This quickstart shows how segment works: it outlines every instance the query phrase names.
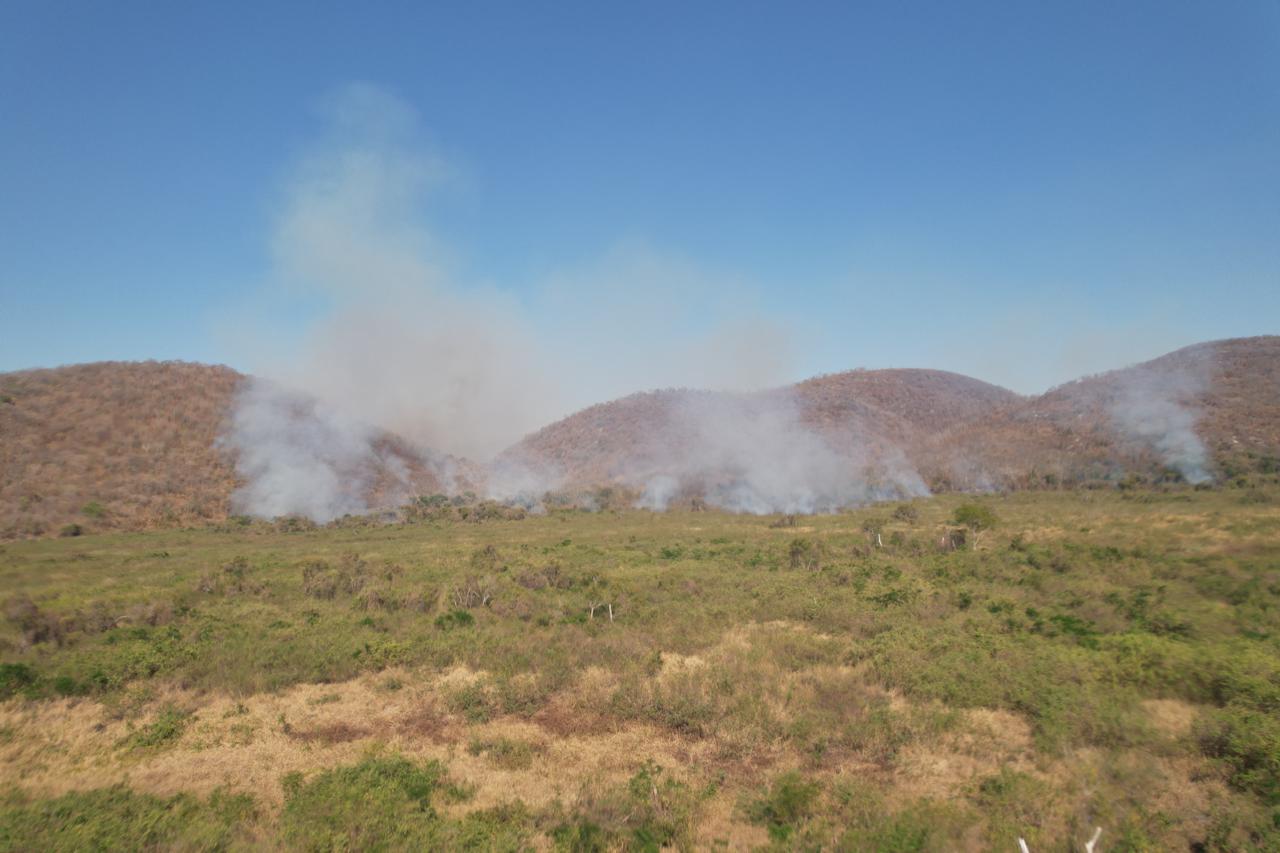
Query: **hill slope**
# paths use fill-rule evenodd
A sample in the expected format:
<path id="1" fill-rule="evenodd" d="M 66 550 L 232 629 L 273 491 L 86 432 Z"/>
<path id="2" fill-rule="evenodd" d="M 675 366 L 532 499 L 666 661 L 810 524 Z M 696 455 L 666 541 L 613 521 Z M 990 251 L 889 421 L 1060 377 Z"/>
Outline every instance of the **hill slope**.
<path id="1" fill-rule="evenodd" d="M 233 509 L 232 496 L 238 484 L 234 453 L 216 446 L 226 427 L 235 394 L 247 378 L 230 368 L 178 362 L 100 363 L 0 374 L 0 537 L 7 538 L 55 533 L 75 523 L 87 530 L 128 529 L 186 524 L 225 519 Z M 429 463 L 405 442 L 383 432 L 374 437 L 376 463 L 360 475 L 368 500 L 392 499 L 407 477 L 414 491 L 430 492 L 440 488 Z"/>
<path id="2" fill-rule="evenodd" d="M 183 363 L 102 363 L 0 374 L 0 524 L 0 535 L 39 535 L 75 522 L 94 529 L 180 523 L 227 516 L 227 499 L 235 484 L 233 468 L 213 446 L 241 375 L 227 368 Z"/>
<path id="3" fill-rule="evenodd" d="M 1271 467 L 1280 450 L 1280 335 L 1199 343 L 1138 365 L 1077 380 L 1020 403 L 994 409 L 986 415 L 931 436 L 917 459 L 938 488 L 1034 486 L 1057 482 L 1069 485 L 1092 481 L 1113 481 L 1129 474 L 1160 476 L 1175 470 L 1190 479 Z"/>
<path id="4" fill-rule="evenodd" d="M 989 489 L 1116 481 L 1131 473 L 1150 478 L 1179 475 L 1192 481 L 1275 464 L 1268 460 L 1280 454 L 1280 336 L 1215 341 L 1182 349 L 1146 363 L 1073 382 L 1031 399 L 975 379 L 941 371 L 911 369 L 857 370 L 811 379 L 786 388 L 749 396 L 680 390 L 648 392 L 593 406 L 537 431 L 504 453 L 500 461 L 553 474 L 567 487 L 619 484 L 640 488 L 665 473 L 695 492 L 707 476 L 704 466 L 689 478 L 689 454 L 714 455 L 721 449 L 703 433 L 717 429 L 729 444 L 748 443 L 741 453 L 786 458 L 804 436 L 817 439 L 834 453 L 826 462 L 859 474 L 901 483 L 916 473 L 933 489 Z M 763 413 L 783 421 L 782 432 L 751 430 Z"/>
<path id="5" fill-rule="evenodd" d="M 676 390 L 646 392 L 590 407 L 531 434 L 500 457 L 496 466 L 538 471 L 571 489 L 611 483 L 649 491 L 661 479 L 667 492 L 690 497 L 736 489 L 736 498 L 720 502 L 739 509 L 769 505 L 798 509 L 877 497 L 908 496 L 925 490 L 909 459 L 918 445 L 937 430 L 982 416 L 994 407 L 1011 405 L 1022 399 L 1014 393 L 974 379 L 940 371 L 900 370 L 859 370 L 813 378 L 796 385 L 753 394 Z M 752 494 L 743 501 L 742 489 Z"/>
<path id="6" fill-rule="evenodd" d="M 1136 366 L 1082 379 L 1029 399 L 969 377 L 933 370 L 858 370 L 819 377 L 768 392 L 737 394 L 687 390 L 650 391 L 599 404 L 545 427 L 508 449 L 487 470 L 488 487 L 498 496 L 622 484 L 641 494 L 643 504 L 660 508 L 672 500 L 703 497 L 730 508 L 758 511 L 782 508 L 803 511 L 933 490 L 1036 487 L 1118 481 L 1127 476 L 1223 477 L 1280 467 L 1280 336 L 1201 343 Z M 73 523 L 92 531 L 199 523 L 255 508 L 266 515 L 286 511 L 279 497 L 309 492 L 310 481 L 278 482 L 314 465 L 306 452 L 280 466 L 275 441 L 288 457 L 316 431 L 316 415 L 308 401 L 278 396 L 269 398 L 270 418 L 249 425 L 238 446 L 218 443 L 232 425 L 235 396 L 259 385 L 229 368 L 172 362 L 94 364 L 0 374 L 0 538 L 53 534 Z M 467 487 L 484 474 L 469 462 L 427 454 L 388 432 L 366 429 L 356 435 L 356 449 L 330 466 L 343 502 L 318 517 L 401 501 L 408 496 Z M 253 490 L 236 473 L 254 472 Z M 460 482 L 447 483 L 446 471 L 459 472 Z"/>

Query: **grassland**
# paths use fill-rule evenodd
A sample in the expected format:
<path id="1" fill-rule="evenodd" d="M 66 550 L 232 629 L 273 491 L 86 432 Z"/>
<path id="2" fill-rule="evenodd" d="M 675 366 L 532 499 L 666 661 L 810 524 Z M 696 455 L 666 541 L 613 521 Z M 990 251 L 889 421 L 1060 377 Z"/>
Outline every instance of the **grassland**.
<path id="1" fill-rule="evenodd" d="M 0 640 L 0 767 L 11 788 L 0 800 L 0 848 L 660 849 L 1014 850 L 1021 835 L 1035 851 L 1077 849 L 1101 825 L 1100 850 L 1280 849 L 1280 491 L 1273 485 L 1250 489 L 1029 493 L 981 498 L 996 526 L 957 536 L 958 495 L 797 520 L 697 513 L 562 511 L 515 520 L 374 525 L 355 520 L 314 531 L 260 523 L 0 545 L 0 593 L 8 616 Z"/>

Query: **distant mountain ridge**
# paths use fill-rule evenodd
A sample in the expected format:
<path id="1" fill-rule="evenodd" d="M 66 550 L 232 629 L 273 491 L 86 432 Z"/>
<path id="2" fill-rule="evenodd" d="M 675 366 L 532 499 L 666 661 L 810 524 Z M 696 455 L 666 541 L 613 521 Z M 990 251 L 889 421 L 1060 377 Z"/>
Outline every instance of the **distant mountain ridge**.
<path id="1" fill-rule="evenodd" d="M 1219 479 L 1252 469 L 1270 470 L 1280 455 L 1280 335 L 1199 343 L 1139 365 L 1077 380 L 1031 398 L 953 372 L 919 369 L 856 370 L 821 376 L 771 391 L 737 394 L 680 389 L 643 392 L 589 407 L 538 430 L 506 450 L 489 466 L 448 459 L 464 476 L 456 482 L 441 474 L 441 458 L 385 431 L 374 435 L 371 469 L 358 474 L 367 505 L 386 506 L 413 494 L 486 486 L 499 495 L 553 487 L 572 490 L 622 485 L 640 492 L 658 485 L 677 497 L 724 489 L 752 476 L 753 455 L 778 462 L 761 477 L 825 477 L 831 467 L 856 469 L 866 496 L 910 495 L 917 481 L 931 490 L 1041 487 L 1116 482 L 1128 476 L 1160 478 L 1179 465 L 1193 472 L 1197 464 Z M 177 362 L 105 362 L 0 374 L 0 538 L 55 534 L 70 524 L 92 531 L 208 523 L 228 517 L 238 485 L 235 453 L 218 443 L 246 377 L 229 368 Z"/>

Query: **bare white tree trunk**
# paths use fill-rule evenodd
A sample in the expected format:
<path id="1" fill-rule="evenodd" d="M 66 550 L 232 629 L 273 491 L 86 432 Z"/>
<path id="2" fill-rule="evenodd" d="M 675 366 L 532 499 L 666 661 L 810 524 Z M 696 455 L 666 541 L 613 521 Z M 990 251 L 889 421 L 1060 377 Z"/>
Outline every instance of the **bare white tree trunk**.
<path id="1" fill-rule="evenodd" d="M 1095 846 L 1102 832 L 1101 826 L 1095 828 L 1093 835 L 1085 845 L 1085 849 L 1086 853 L 1094 853 Z M 1020 853 L 1030 853 L 1026 840 L 1019 836 L 1018 842 Z"/>

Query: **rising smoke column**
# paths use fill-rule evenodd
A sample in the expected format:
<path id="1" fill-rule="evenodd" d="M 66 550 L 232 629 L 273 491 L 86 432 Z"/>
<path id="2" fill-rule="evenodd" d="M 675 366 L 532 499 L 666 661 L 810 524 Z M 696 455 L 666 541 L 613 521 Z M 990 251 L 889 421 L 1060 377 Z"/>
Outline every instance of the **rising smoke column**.
<path id="1" fill-rule="evenodd" d="M 596 261 L 579 260 L 513 288 L 461 279 L 456 258 L 433 227 L 427 203 L 451 183 L 452 169 L 433 152 L 410 105 L 373 87 L 353 84 L 334 92 L 322 102 L 323 131 L 283 181 L 269 241 L 272 261 L 263 292 L 232 333 L 243 337 L 251 372 L 271 379 L 276 387 L 316 400 L 309 431 L 326 436 L 319 459 L 357 460 L 372 452 L 351 424 L 374 424 L 422 448 L 483 462 L 531 431 L 581 406 L 641 387 L 690 382 L 733 388 L 761 387 L 784 379 L 789 356 L 789 331 L 754 309 L 749 285 L 713 275 L 635 240 L 610 248 Z M 292 430 L 292 419 L 264 417 L 263 390 L 239 398 L 238 426 L 222 442 L 243 457 L 242 477 L 268 477 L 267 484 L 249 483 L 242 495 L 246 512 L 268 515 L 299 500 L 279 500 L 280 482 L 273 474 L 293 468 L 315 441 L 268 435 L 265 424 Z M 489 472 L 494 492 L 527 499 L 559 484 L 556 470 L 502 465 Z M 346 498 L 316 503 L 358 508 L 349 489 Z M 261 342 L 277 340 L 279 349 L 264 357 Z M 286 454 L 284 460 L 270 460 L 268 447 Z M 315 477 L 339 466 L 324 462 Z"/>
<path id="2" fill-rule="evenodd" d="M 297 514 L 322 523 L 345 515 L 366 512 L 365 496 L 372 470 L 388 463 L 375 450 L 375 430 L 351 420 L 321 402 L 294 394 L 268 381 L 251 379 L 238 391 L 227 430 L 220 439 L 220 446 L 235 453 L 237 473 L 244 482 L 231 496 L 232 512 L 269 518 Z"/>
<path id="3" fill-rule="evenodd" d="M 1184 354 L 1177 362 L 1149 364 L 1130 369 L 1121 378 L 1110 406 L 1110 414 L 1114 423 L 1126 436 L 1156 452 L 1164 464 L 1180 473 L 1185 480 L 1193 484 L 1211 481 L 1208 452 L 1195 430 L 1200 413 L 1195 400 L 1210 387 L 1213 366 L 1211 351 L 1206 349 Z"/>

